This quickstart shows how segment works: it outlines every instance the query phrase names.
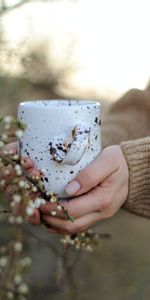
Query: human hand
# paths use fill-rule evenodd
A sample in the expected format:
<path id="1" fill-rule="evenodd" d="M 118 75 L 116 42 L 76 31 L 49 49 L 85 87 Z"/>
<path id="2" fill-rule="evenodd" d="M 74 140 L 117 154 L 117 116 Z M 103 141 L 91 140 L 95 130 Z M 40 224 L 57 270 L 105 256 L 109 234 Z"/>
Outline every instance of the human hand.
<path id="1" fill-rule="evenodd" d="M 115 144 L 114 146 L 110 146 L 104 149 L 100 155 L 91 163 L 81 171 L 73 181 L 69 183 L 66 189 L 67 194 L 74 197 L 76 197 L 67 201 L 63 201 L 62 205 L 67 209 L 69 214 L 75 217 L 75 221 L 73 223 L 68 220 L 64 219 L 60 212 L 58 216 L 51 216 L 50 214 L 56 204 L 52 203 L 46 203 L 40 207 L 41 217 L 46 225 L 54 228 L 59 233 L 76 233 L 84 230 L 91 226 L 97 222 L 111 217 L 119 210 L 126 200 L 128 192 L 128 187 L 129 173 L 127 164 L 120 146 Z"/>
<path id="2" fill-rule="evenodd" d="M 8 166 L 4 168 L 0 174 L 0 182 L 4 182 L 5 180 L 5 185 L 0 185 L 0 191 L 3 191 L 5 195 L 6 200 L 10 203 L 13 199 L 13 194 L 17 191 L 17 187 L 15 183 L 14 184 L 10 183 L 12 178 L 13 179 L 15 175 L 15 171 L 11 165 L 8 165 Z M 30 158 L 22 158 L 21 162 L 24 172 L 27 176 L 28 177 L 37 176 L 41 173 L 35 168 L 34 164 Z M 17 142 L 15 142 L 5 145 L 1 151 L 1 155 L 3 156 L 5 151 L 11 151 L 13 155 L 17 154 Z M 28 217 L 28 221 L 37 225 L 41 223 L 40 218 L 40 213 L 38 209 L 34 209 L 34 212 L 32 216 Z M 14 208 L 13 209 L 16 213 L 20 211 L 21 209 L 21 204 L 16 204 Z M 36 197 L 40 196 L 38 191 L 37 193 L 32 193 L 31 195 L 31 199 L 33 199 Z"/>

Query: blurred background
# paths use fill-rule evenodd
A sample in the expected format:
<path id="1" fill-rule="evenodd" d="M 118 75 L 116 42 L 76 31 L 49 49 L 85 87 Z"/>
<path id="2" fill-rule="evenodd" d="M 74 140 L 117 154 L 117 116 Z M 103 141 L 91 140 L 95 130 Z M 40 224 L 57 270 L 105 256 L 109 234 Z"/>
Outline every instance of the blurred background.
<path id="1" fill-rule="evenodd" d="M 115 101 L 130 88 L 137 88 L 144 89 L 149 82 L 150 70 L 150 61 L 149 57 L 150 49 L 149 31 L 150 27 L 149 9 L 150 5 L 149 0 L 61 0 L 42 1 L 18 0 L 0 0 L 0 94 L 1 116 L 10 113 L 16 114 L 17 104 L 21 101 L 29 99 L 53 99 L 66 98 L 95 99 L 102 102 L 104 111 L 110 101 Z M 71 299 L 94 300 L 105 299 L 133 300 L 150 299 L 150 271 L 149 236 L 150 232 L 148 220 L 136 216 L 121 210 L 117 215 L 110 220 L 102 222 L 95 227 L 97 231 L 110 233 L 113 237 L 108 241 L 101 241 L 94 254 L 83 254 L 75 271 L 76 287 L 76 298 Z M 28 224 L 24 231 L 27 245 L 26 251 L 32 254 L 33 262 L 29 277 L 29 284 L 31 288 L 29 299 L 61 299 L 70 300 L 72 296 L 65 284 L 56 286 L 52 284 L 52 279 L 58 265 L 59 261 L 55 251 L 49 250 L 48 241 L 52 242 L 56 248 L 60 247 L 57 236 L 50 237 L 42 228 L 32 228 Z M 2 218 L 1 223 L 1 244 L 9 234 L 9 229 Z M 43 241 L 39 239 L 42 235 Z"/>

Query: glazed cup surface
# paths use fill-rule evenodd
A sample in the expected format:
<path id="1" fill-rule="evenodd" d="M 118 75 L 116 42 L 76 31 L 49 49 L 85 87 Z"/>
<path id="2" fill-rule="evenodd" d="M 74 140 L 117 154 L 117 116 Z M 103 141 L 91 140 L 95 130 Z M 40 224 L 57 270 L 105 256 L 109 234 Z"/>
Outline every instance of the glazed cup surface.
<path id="1" fill-rule="evenodd" d="M 30 157 L 34 162 L 36 167 L 43 172 L 41 179 L 46 190 L 55 192 L 59 198 L 64 198 L 69 197 L 65 194 L 64 190 L 67 184 L 88 164 L 101 152 L 101 108 L 100 103 L 95 101 L 69 100 L 35 100 L 20 103 L 18 109 L 18 118 L 27 126 L 19 143 L 19 150 L 21 157 Z"/>

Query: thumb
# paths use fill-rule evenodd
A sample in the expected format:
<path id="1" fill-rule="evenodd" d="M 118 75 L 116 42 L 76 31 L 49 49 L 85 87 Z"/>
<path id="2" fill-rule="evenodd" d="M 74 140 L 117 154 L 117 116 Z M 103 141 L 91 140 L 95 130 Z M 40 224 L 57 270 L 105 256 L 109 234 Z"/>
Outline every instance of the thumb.
<path id="1" fill-rule="evenodd" d="M 71 181 L 67 186 L 64 191 L 70 196 L 77 196 L 87 192 L 96 186 L 101 182 L 107 177 L 115 171 L 116 171 L 116 167 L 117 168 L 115 164 L 116 162 L 113 158 L 113 151 L 109 151 L 109 147 L 105 149 L 102 152 L 96 159 L 83 169 L 80 172 L 76 177 L 76 178 Z"/>

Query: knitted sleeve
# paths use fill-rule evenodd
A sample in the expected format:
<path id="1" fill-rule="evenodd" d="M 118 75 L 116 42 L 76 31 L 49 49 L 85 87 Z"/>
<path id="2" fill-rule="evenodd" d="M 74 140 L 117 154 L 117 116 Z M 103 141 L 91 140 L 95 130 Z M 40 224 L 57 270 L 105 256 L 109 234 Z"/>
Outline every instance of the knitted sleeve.
<path id="1" fill-rule="evenodd" d="M 130 211 L 143 216 L 150 217 L 150 90 L 141 91 L 135 89 L 128 92 L 118 101 L 111 105 L 107 112 L 103 117 L 102 124 L 102 139 L 103 147 L 114 144 L 120 144 L 127 162 L 129 170 L 129 191 L 127 199 L 123 207 Z"/>
<path id="2" fill-rule="evenodd" d="M 122 149 L 128 165 L 129 171 L 129 190 L 127 199 L 123 207 L 130 211 L 143 216 L 150 217 L 150 136 L 145 138 L 126 142 L 122 142 L 121 145 Z"/>

